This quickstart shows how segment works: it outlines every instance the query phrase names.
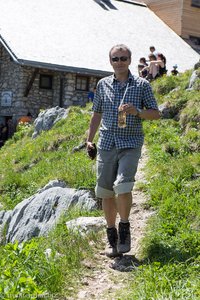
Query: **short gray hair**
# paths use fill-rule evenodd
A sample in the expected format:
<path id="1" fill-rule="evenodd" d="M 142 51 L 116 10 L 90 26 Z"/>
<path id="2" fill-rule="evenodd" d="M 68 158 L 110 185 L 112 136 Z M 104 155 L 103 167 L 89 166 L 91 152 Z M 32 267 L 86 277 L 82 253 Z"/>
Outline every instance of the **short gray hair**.
<path id="1" fill-rule="evenodd" d="M 114 46 L 110 49 L 109 53 L 109 57 L 111 57 L 111 53 L 113 49 L 124 50 L 128 52 L 129 54 L 130 59 L 132 54 L 132 53 L 129 47 L 124 44 L 118 44 Z"/>

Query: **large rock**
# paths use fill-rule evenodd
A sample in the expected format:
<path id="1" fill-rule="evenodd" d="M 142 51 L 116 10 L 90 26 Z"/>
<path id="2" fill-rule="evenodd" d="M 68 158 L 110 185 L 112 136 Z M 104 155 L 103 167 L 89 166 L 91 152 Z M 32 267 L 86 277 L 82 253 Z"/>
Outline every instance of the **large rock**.
<path id="1" fill-rule="evenodd" d="M 59 120 L 67 117 L 69 110 L 70 109 L 59 108 L 61 107 L 56 106 L 56 107 L 51 108 L 41 112 L 35 120 L 34 123 L 34 132 L 32 136 L 32 138 L 36 138 L 42 131 L 46 131 L 52 128 L 56 122 L 60 121 Z"/>
<path id="2" fill-rule="evenodd" d="M 200 58 L 199 60 L 194 66 L 194 70 L 198 70 L 196 69 L 200 68 Z"/>
<path id="3" fill-rule="evenodd" d="M 84 210 L 91 210 L 96 209 L 97 205 L 90 191 L 84 190 L 77 190 L 67 187 L 64 182 L 56 180 L 51 182 L 41 189 L 33 196 L 32 196 L 18 204 L 13 210 L 8 212 L 2 211 L 0 215 L 0 222 L 2 229 L 6 224 L 6 242 L 14 242 L 17 240 L 20 242 L 25 241 L 37 236 L 46 235 L 56 224 L 63 213 L 73 206 L 77 206 Z"/>
<path id="4" fill-rule="evenodd" d="M 195 82 L 196 82 L 199 77 L 200 79 L 200 59 L 194 66 L 194 70 L 190 78 L 189 85 L 187 89 L 188 90 L 193 90 Z"/>
<path id="5" fill-rule="evenodd" d="M 97 232 L 105 228 L 106 226 L 106 222 L 104 217 L 79 217 L 79 218 L 71 220 L 67 222 L 66 223 L 67 228 L 73 231 L 77 231 L 81 234 L 83 235 L 87 234 L 91 232 Z"/>
<path id="6" fill-rule="evenodd" d="M 170 119 L 174 118 L 177 114 L 178 113 L 177 108 L 176 110 L 174 106 L 171 106 L 170 102 L 166 101 L 168 102 L 163 103 L 158 107 L 159 109 L 160 114 L 163 119 Z"/>
<path id="7" fill-rule="evenodd" d="M 197 70 L 194 70 L 190 78 L 189 86 L 188 89 L 191 90 L 193 89 L 195 83 L 199 77 L 198 74 Z"/>
<path id="8" fill-rule="evenodd" d="M 4 231 L 5 225 L 9 223 L 11 219 L 12 211 L 10 210 L 11 211 L 6 211 L 2 210 L 1 212 L 0 210 L 0 244 L 5 240 L 4 233 Z"/>

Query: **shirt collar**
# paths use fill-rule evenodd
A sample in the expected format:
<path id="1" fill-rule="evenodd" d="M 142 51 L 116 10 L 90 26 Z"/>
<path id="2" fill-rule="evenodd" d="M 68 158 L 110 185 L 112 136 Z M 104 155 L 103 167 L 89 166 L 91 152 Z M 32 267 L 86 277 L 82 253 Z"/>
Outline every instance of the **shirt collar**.
<path id="1" fill-rule="evenodd" d="M 132 82 L 130 81 L 134 80 L 134 77 L 130 71 L 129 69 L 128 79 L 127 82 Z M 113 84 L 115 81 L 117 81 L 114 73 L 113 75 L 112 73 L 111 78 Z"/>

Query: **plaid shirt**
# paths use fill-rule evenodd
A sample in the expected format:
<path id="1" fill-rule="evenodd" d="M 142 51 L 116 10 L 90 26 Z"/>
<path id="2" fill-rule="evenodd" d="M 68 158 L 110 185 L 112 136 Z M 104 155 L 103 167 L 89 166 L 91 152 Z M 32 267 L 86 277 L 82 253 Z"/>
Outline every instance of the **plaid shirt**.
<path id="1" fill-rule="evenodd" d="M 127 115 L 126 120 L 127 127 L 123 128 L 118 128 L 118 108 L 125 92 L 127 84 L 129 84 L 123 103 L 131 103 L 138 108 L 143 109 L 143 108 L 150 109 L 158 109 L 157 104 L 155 99 L 149 82 L 142 78 L 132 75 L 130 72 L 127 82 L 121 83 L 115 79 L 114 75 L 109 76 L 102 79 L 98 82 L 93 104 L 93 112 L 102 113 L 102 120 L 100 128 L 98 146 L 100 149 L 109 150 L 114 146 L 118 149 L 142 147 L 144 141 L 144 137 L 141 118 L 131 115 Z"/>

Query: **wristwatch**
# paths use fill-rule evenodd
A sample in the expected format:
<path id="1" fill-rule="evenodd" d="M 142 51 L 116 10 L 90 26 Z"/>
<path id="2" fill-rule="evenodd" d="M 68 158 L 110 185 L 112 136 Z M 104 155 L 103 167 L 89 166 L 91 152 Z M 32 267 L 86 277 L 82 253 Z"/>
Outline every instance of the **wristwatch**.
<path id="1" fill-rule="evenodd" d="M 134 116 L 140 117 L 140 115 L 142 112 L 143 111 L 139 108 L 136 108 L 137 112 L 138 113 Z"/>

